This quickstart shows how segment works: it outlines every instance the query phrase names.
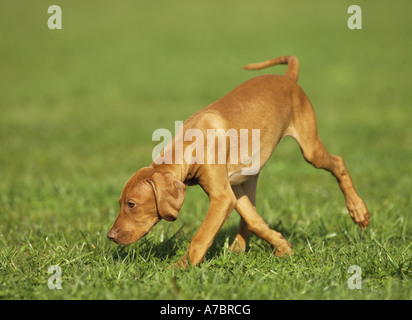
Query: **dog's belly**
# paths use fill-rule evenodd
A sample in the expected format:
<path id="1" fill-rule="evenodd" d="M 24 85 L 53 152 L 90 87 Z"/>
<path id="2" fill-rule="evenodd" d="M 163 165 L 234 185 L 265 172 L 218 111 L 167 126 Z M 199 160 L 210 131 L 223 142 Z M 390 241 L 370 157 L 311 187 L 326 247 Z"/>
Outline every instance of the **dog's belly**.
<path id="1" fill-rule="evenodd" d="M 263 167 L 267 162 L 273 152 L 275 145 L 270 148 L 263 148 L 260 150 L 260 154 L 256 155 L 259 159 L 258 164 L 259 165 L 255 170 L 250 170 L 252 166 L 246 165 L 238 165 L 240 164 L 235 165 L 228 163 L 228 178 L 231 185 L 236 185 L 241 184 L 245 182 L 250 178 L 258 174 Z M 256 158 L 250 162 L 253 164 L 255 161 L 256 163 Z M 248 169 L 248 171 L 242 171 L 242 169 Z"/>
<path id="2" fill-rule="evenodd" d="M 241 170 L 237 170 L 239 171 L 234 171 L 228 172 L 228 178 L 231 185 L 237 185 L 243 183 L 248 180 L 251 176 L 249 175 L 244 175 Z"/>

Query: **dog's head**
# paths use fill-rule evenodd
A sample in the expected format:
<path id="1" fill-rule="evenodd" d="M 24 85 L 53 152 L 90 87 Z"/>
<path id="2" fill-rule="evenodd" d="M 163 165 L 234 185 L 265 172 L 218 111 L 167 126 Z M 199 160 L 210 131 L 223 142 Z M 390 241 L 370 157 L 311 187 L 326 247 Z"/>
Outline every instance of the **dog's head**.
<path id="1" fill-rule="evenodd" d="M 119 244 L 130 244 L 135 242 L 148 233 L 152 228 L 156 224 L 162 219 L 169 221 L 173 221 L 177 219 L 177 215 L 183 204 L 185 195 L 186 185 L 176 178 L 170 173 L 156 171 L 150 167 L 146 167 L 135 173 L 128 181 L 124 187 L 119 201 L 120 209 L 118 216 L 107 235 L 109 239 Z"/>

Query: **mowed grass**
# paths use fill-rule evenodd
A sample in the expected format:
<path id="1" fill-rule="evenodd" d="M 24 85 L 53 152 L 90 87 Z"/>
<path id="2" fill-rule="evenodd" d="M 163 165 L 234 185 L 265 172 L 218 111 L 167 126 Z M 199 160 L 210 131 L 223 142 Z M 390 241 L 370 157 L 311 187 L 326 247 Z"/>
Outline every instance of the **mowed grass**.
<path id="1" fill-rule="evenodd" d="M 412 209 L 411 184 L 412 134 L 411 120 L 412 85 L 410 1 L 399 1 L 395 7 L 388 1 L 361 2 L 364 29 L 351 31 L 346 27 L 350 2 L 290 1 L 286 3 L 234 1 L 195 3 L 188 1 L 143 3 L 129 0 L 117 5 L 108 1 L 53 1 L 63 9 L 63 30 L 47 29 L 49 1 L 4 2 L 0 7 L 0 295 L 4 299 L 412 299 Z M 190 241 L 200 226 L 208 208 L 208 198 L 199 187 L 188 187 L 185 203 L 175 223 L 162 221 L 145 238 L 130 246 L 119 246 L 107 240 L 106 234 L 117 215 L 117 201 L 125 181 L 138 169 L 151 163 L 151 153 L 157 143 L 151 140 L 152 132 L 160 127 L 174 131 L 174 121 L 181 120 L 219 98 L 240 83 L 258 74 L 286 72 L 284 65 L 258 72 L 245 72 L 240 66 L 284 54 L 295 54 L 301 62 L 300 83 L 315 107 L 320 135 L 329 151 L 343 156 L 357 188 L 371 210 L 371 224 L 365 232 L 351 221 L 336 181 L 329 173 L 315 169 L 305 162 L 296 143 L 291 139 L 283 140 L 260 175 L 257 194 L 257 209 L 271 227 L 283 233 L 293 245 L 295 256 L 277 259 L 268 244 L 252 235 L 245 254 L 234 254 L 227 250 L 237 230 L 239 216 L 234 211 L 220 232 L 201 266 L 184 270 L 166 268 L 184 255 Z M 62 289 L 50 290 L 48 267 L 59 265 L 62 272 Z M 358 265 L 362 272 L 362 289 L 350 289 L 348 267 Z"/>

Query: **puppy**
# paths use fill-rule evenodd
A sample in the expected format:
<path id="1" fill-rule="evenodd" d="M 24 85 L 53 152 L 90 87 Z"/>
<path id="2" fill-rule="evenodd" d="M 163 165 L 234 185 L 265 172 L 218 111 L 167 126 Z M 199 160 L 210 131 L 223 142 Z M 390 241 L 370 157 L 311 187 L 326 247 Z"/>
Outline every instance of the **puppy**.
<path id="1" fill-rule="evenodd" d="M 331 172 L 335 177 L 344 196 L 350 216 L 364 230 L 369 224 L 369 212 L 363 200 L 358 195 L 342 158 L 328 153 L 318 135 L 315 113 L 309 100 L 297 82 L 299 70 L 299 62 L 295 56 L 283 56 L 260 63 L 250 64 L 243 68 L 250 70 L 256 70 L 279 64 L 288 64 L 286 75 L 264 75 L 253 78 L 240 85 L 220 99 L 196 113 L 186 120 L 178 133 L 163 150 L 150 166 L 140 169 L 126 182 L 119 200 L 120 212 L 108 234 L 109 239 L 120 244 L 131 244 L 143 237 L 162 219 L 169 221 L 175 221 L 184 202 L 186 186 L 199 184 L 210 198 L 209 208 L 203 222 L 191 242 L 185 256 L 174 264 L 181 267 L 201 264 L 208 249 L 227 218 L 234 209 L 241 215 L 239 230 L 233 243 L 230 248 L 236 251 L 244 251 L 251 231 L 274 247 L 277 257 L 293 253 L 290 243 L 278 232 L 270 228 L 256 211 L 255 202 L 256 185 L 259 173 L 270 157 L 279 141 L 286 136 L 291 136 L 299 143 L 305 160 L 314 166 Z"/>

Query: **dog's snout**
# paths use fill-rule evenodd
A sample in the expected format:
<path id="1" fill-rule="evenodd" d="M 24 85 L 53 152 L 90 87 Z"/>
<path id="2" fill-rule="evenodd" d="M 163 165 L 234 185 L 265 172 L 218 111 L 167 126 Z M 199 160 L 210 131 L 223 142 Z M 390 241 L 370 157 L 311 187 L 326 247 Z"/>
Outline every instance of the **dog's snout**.
<path id="1" fill-rule="evenodd" d="M 115 230 L 110 230 L 107 235 L 108 239 L 110 239 L 110 240 L 115 242 L 117 237 L 117 232 L 113 231 Z"/>

